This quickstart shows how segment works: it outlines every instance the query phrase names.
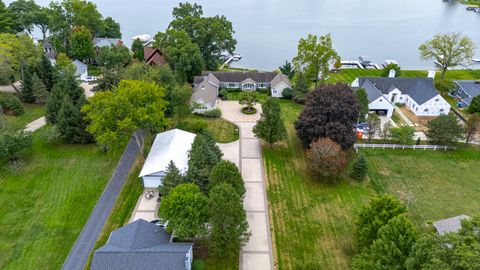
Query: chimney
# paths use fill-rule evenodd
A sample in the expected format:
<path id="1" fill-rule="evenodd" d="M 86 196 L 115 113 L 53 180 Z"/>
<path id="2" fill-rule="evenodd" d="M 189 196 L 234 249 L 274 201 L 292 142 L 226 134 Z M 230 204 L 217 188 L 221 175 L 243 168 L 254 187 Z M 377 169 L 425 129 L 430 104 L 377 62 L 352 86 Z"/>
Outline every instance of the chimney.
<path id="1" fill-rule="evenodd" d="M 436 73 L 436 71 L 434 70 L 429 70 L 428 73 L 427 77 L 430 78 L 434 78 Z"/>
<path id="2" fill-rule="evenodd" d="M 389 72 L 388 77 L 391 78 L 395 78 L 396 76 L 396 71 L 393 69 L 392 68 Z"/>

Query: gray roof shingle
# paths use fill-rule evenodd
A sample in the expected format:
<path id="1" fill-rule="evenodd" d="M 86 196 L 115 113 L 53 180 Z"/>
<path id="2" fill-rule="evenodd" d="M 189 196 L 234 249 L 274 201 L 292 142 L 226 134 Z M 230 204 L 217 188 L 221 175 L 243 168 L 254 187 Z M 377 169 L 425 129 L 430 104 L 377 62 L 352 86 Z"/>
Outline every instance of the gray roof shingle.
<path id="1" fill-rule="evenodd" d="M 276 72 L 213 72 L 205 71 L 207 72 L 202 72 L 202 76 L 207 76 L 211 73 L 212 74 L 221 82 L 241 82 L 248 78 L 252 79 L 253 80 L 258 83 L 269 83 L 276 77 L 278 73 Z"/>
<path id="2" fill-rule="evenodd" d="M 472 218 L 466 215 L 463 214 L 461 215 L 450 218 L 445 219 L 434 222 L 433 221 L 433 225 L 436 229 L 439 234 L 442 235 L 446 233 L 455 232 L 459 231 L 461 228 L 461 220 L 465 219 L 469 219 Z"/>
<path id="3" fill-rule="evenodd" d="M 474 97 L 480 95 L 480 85 L 477 81 L 467 80 L 457 80 L 459 81 L 455 81 L 458 85 L 467 95 L 462 95 L 461 97 L 466 104 L 469 105 Z"/>

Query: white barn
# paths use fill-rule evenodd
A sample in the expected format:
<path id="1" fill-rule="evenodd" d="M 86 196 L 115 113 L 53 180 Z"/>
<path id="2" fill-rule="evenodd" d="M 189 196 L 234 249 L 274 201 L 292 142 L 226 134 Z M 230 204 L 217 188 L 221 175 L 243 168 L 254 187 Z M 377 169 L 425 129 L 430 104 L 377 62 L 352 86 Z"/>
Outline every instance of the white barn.
<path id="1" fill-rule="evenodd" d="M 177 168 L 184 174 L 188 169 L 188 155 L 192 144 L 196 136 L 196 134 L 177 129 L 173 129 L 157 134 L 140 174 L 139 177 L 141 177 L 145 188 L 156 188 L 162 184 L 162 180 L 166 173 L 166 169 L 171 160 L 173 161 Z"/>
<path id="2" fill-rule="evenodd" d="M 450 105 L 438 92 L 435 88 L 433 78 L 424 77 L 414 78 L 395 78 L 373 77 L 358 77 L 351 84 L 352 88 L 357 89 L 362 88 L 366 90 L 369 101 L 369 107 L 370 111 L 374 111 L 382 115 L 386 115 L 390 117 L 393 113 L 394 108 L 397 103 L 406 105 L 416 116 L 438 116 L 442 114 L 448 114 L 450 110 Z"/>

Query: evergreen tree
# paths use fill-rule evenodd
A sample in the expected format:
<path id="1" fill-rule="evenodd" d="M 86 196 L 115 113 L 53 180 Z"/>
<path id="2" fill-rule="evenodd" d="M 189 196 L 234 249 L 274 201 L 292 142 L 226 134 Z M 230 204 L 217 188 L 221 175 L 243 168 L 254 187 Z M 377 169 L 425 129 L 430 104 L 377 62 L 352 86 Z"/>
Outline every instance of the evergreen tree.
<path id="1" fill-rule="evenodd" d="M 208 185 L 209 187 L 208 178 L 211 170 L 221 159 L 221 153 L 217 146 L 212 147 L 211 139 L 209 139 L 208 135 L 202 134 L 198 134 L 195 139 L 192 145 L 189 155 L 187 178 L 197 184 L 206 195 L 208 192 Z"/>
<path id="2" fill-rule="evenodd" d="M 306 96 L 309 90 L 309 83 L 305 77 L 303 73 L 296 73 L 296 81 L 293 88 L 293 98 L 295 102 L 302 104 L 304 104 L 306 100 Z"/>
<path id="3" fill-rule="evenodd" d="M 33 83 L 32 74 L 30 70 L 26 70 L 24 73 L 23 78 L 21 90 L 21 94 L 20 96 L 22 101 L 27 103 L 31 103 L 35 102 L 35 98 L 33 88 Z"/>
<path id="4" fill-rule="evenodd" d="M 216 142 L 212 134 L 205 130 L 204 131 L 203 129 L 202 134 L 208 146 L 213 152 L 213 153 L 218 159 L 220 161 L 223 155 L 222 151 L 220 149 L 216 143 Z"/>
<path id="5" fill-rule="evenodd" d="M 480 96 L 475 96 L 471 101 L 469 106 L 466 111 L 470 114 L 475 113 L 479 113 L 480 111 Z"/>
<path id="6" fill-rule="evenodd" d="M 14 33 L 16 29 L 17 26 L 13 15 L 3 2 L 4 1 L 0 1 L 0 33 Z"/>
<path id="7" fill-rule="evenodd" d="M 131 49 L 133 53 L 133 57 L 137 59 L 139 61 L 143 61 L 144 59 L 144 47 L 142 42 L 137 38 L 132 42 Z"/>
<path id="8" fill-rule="evenodd" d="M 44 84 L 40 78 L 35 74 L 33 77 L 32 82 L 33 80 L 33 91 L 35 98 L 35 102 L 38 104 L 45 104 L 47 100 L 48 96 L 48 92 Z"/>
<path id="9" fill-rule="evenodd" d="M 37 67 L 37 74 L 40 79 L 41 79 L 47 90 L 47 91 L 51 91 L 53 87 L 54 82 L 53 77 L 53 72 L 54 74 L 53 67 L 50 61 L 45 55 L 43 53 L 39 63 Z"/>
<path id="10" fill-rule="evenodd" d="M 352 169 L 352 175 L 355 179 L 359 180 L 363 180 L 365 177 L 368 171 L 368 165 L 366 161 L 365 156 L 362 154 L 360 154 L 357 159 L 354 163 Z"/>
<path id="11" fill-rule="evenodd" d="M 80 97 L 76 102 L 76 104 L 73 103 L 69 95 L 65 95 L 63 101 L 61 108 L 57 116 L 58 120 L 57 126 L 60 136 L 65 142 L 70 143 L 89 143 L 93 141 L 92 137 L 86 130 L 86 124 L 84 119 L 85 115 L 81 112 L 81 108 L 85 103 L 85 97 Z"/>
<path id="12" fill-rule="evenodd" d="M 428 122 L 427 126 L 428 130 L 425 134 L 429 140 L 434 144 L 448 145 L 452 145 L 456 143 L 463 137 L 464 133 L 464 128 L 459 124 L 456 116 L 452 115 L 445 115 L 443 114 Z"/>
<path id="13" fill-rule="evenodd" d="M 65 95 L 64 89 L 63 88 L 64 84 L 63 80 L 56 84 L 55 84 L 47 99 L 46 110 L 46 118 L 47 122 L 53 125 L 55 125 L 56 124 L 58 120 L 57 115 L 62 105 L 63 100 Z"/>
<path id="14" fill-rule="evenodd" d="M 210 192 L 216 186 L 222 183 L 227 183 L 231 185 L 235 190 L 242 198 L 245 193 L 244 181 L 238 168 L 233 162 L 222 160 L 214 166 L 211 171 L 209 177 L 209 188 Z"/>
<path id="15" fill-rule="evenodd" d="M 240 195 L 235 190 L 232 186 L 226 183 L 222 183 L 212 188 L 209 199 L 208 206 L 210 216 L 209 221 L 211 228 L 209 238 L 209 251 L 216 255 L 228 258 L 234 258 L 238 253 L 243 245 L 247 242 L 249 237 L 248 226 L 246 215 Z"/>
<path id="16" fill-rule="evenodd" d="M 366 116 L 369 111 L 369 105 L 368 96 L 366 91 L 364 88 L 360 88 L 355 92 L 358 104 L 359 104 L 360 111 L 359 112 L 359 119 L 360 121 L 364 121 L 366 120 Z"/>
<path id="17" fill-rule="evenodd" d="M 158 189 L 161 196 L 167 196 L 173 188 L 185 182 L 185 178 L 181 175 L 180 171 L 175 165 L 173 161 L 170 161 L 169 165 L 168 165 L 166 170 L 166 174 L 162 180 L 162 184 L 160 185 Z"/>
<path id="18" fill-rule="evenodd" d="M 278 100 L 275 98 L 270 98 L 262 105 L 262 109 L 261 118 L 257 122 L 253 129 L 253 133 L 258 137 L 269 143 L 270 147 L 276 142 L 282 140 L 286 135 L 286 129 L 282 120 L 280 116 L 280 106 Z"/>

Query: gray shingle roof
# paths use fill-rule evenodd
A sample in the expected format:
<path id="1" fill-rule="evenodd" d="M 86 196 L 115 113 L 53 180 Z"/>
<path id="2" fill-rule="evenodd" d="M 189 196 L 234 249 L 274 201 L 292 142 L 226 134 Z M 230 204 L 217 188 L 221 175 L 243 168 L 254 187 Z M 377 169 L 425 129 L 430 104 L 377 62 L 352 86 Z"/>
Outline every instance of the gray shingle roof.
<path id="1" fill-rule="evenodd" d="M 277 72 L 213 72 L 205 71 L 207 72 L 202 72 L 202 76 L 206 76 L 211 73 L 212 74 L 221 82 L 241 82 L 248 78 L 249 78 L 253 80 L 258 83 L 269 83 L 277 76 Z"/>
<path id="2" fill-rule="evenodd" d="M 364 88 L 366 91 L 368 98 L 369 103 L 370 103 L 382 96 L 382 95 L 378 89 L 373 85 L 373 83 L 368 80 L 366 80 L 362 83 L 364 84 L 360 84 L 360 88 Z"/>
<path id="3" fill-rule="evenodd" d="M 414 78 L 395 78 L 373 77 L 359 77 L 359 85 L 363 85 L 366 80 L 370 81 L 374 86 L 377 89 L 383 94 L 388 94 L 392 89 L 398 88 L 402 93 L 410 96 L 417 104 L 421 105 L 427 101 L 438 95 L 438 93 L 435 88 L 433 78 L 422 77 Z"/>
<path id="4" fill-rule="evenodd" d="M 458 85 L 467 95 L 461 95 L 461 97 L 466 104 L 470 106 L 470 103 L 474 97 L 480 95 L 480 84 L 475 81 L 469 80 L 457 80 L 459 81 L 455 81 Z"/>
<path id="5" fill-rule="evenodd" d="M 465 219 L 469 219 L 472 218 L 466 215 L 462 214 L 463 215 L 456 216 L 454 217 L 433 222 L 433 224 L 439 234 L 442 235 L 446 233 L 455 232 L 459 231 L 461 228 L 461 220 Z"/>
<path id="6" fill-rule="evenodd" d="M 169 270 L 185 268 L 185 259 L 186 255 L 192 247 L 192 243 L 170 243 L 171 235 L 159 227 L 142 219 L 138 220 L 116 230 L 112 232 L 107 244 L 95 251 L 91 268 L 93 270 L 106 270 L 113 269 L 117 270 L 156 269 Z"/>
<path id="7" fill-rule="evenodd" d="M 74 60 L 72 63 L 74 64 L 76 68 L 76 72 L 75 75 L 78 76 L 82 75 L 86 70 L 87 72 L 88 66 L 82 62 L 78 60 Z"/>
<path id="8" fill-rule="evenodd" d="M 213 85 L 206 80 L 199 83 L 199 84 L 194 87 L 193 92 L 191 98 L 192 103 L 201 99 L 206 102 L 207 102 L 213 106 L 215 105 L 218 94 L 217 91 L 218 91 L 217 87 Z"/>

